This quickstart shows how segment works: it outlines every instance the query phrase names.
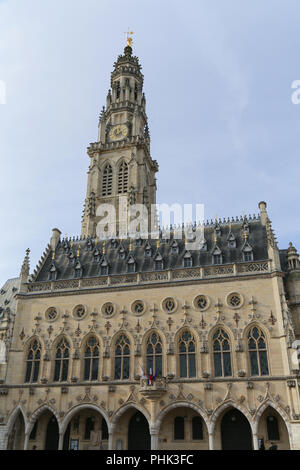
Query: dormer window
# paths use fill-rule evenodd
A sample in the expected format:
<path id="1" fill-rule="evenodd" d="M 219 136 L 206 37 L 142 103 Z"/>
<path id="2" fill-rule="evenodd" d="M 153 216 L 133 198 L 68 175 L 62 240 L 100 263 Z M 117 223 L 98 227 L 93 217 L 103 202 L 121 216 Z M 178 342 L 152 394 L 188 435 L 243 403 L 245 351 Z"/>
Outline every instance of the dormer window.
<path id="1" fill-rule="evenodd" d="M 101 276 L 107 276 L 108 274 L 108 266 L 101 266 L 100 271 Z"/>
<path id="2" fill-rule="evenodd" d="M 162 270 L 163 268 L 163 260 L 155 260 L 155 270 Z"/>
<path id="3" fill-rule="evenodd" d="M 52 263 L 52 264 L 49 271 L 49 280 L 52 281 L 56 280 L 57 278 L 57 271 L 56 267 L 54 263 Z"/>
<path id="4" fill-rule="evenodd" d="M 252 251 L 250 252 L 245 252 L 243 253 L 244 261 L 246 262 L 253 261 L 253 253 Z"/>
<path id="5" fill-rule="evenodd" d="M 247 240 L 246 239 L 242 249 L 243 257 L 243 261 L 246 262 L 253 261 L 253 250 L 251 246 Z"/>
<path id="6" fill-rule="evenodd" d="M 164 266 L 163 259 L 160 253 L 158 251 L 154 259 L 154 267 L 156 271 L 161 270 L 163 270 Z"/>
<path id="7" fill-rule="evenodd" d="M 100 268 L 100 274 L 104 276 L 104 275 L 108 275 L 108 267 L 109 269 L 108 263 L 105 257 L 104 258 L 101 263 Z"/>
<path id="8" fill-rule="evenodd" d="M 178 254 L 179 252 L 179 248 L 177 242 L 174 240 L 171 245 L 171 254 Z"/>
<path id="9" fill-rule="evenodd" d="M 95 249 L 94 252 L 94 260 L 95 262 L 99 262 L 101 257 L 101 255 L 98 249 Z"/>
<path id="10" fill-rule="evenodd" d="M 124 249 L 120 249 L 119 254 L 119 258 L 121 259 L 125 259 L 126 255 L 126 253 Z"/>
<path id="11" fill-rule="evenodd" d="M 212 263 L 216 265 L 221 264 L 222 264 L 222 252 L 216 243 L 213 249 L 211 255 L 212 253 Z"/>
<path id="12" fill-rule="evenodd" d="M 227 238 L 228 243 L 228 247 L 231 248 L 236 248 L 236 241 L 235 237 L 231 231 L 230 231 Z"/>
<path id="13" fill-rule="evenodd" d="M 245 249 L 243 252 L 243 260 L 244 262 L 248 262 L 253 261 L 253 253 L 252 249 L 250 250 Z"/>
<path id="14" fill-rule="evenodd" d="M 218 254 L 214 254 L 216 255 L 213 255 L 213 264 L 218 265 L 218 264 L 222 264 L 222 255 Z"/>
<path id="15" fill-rule="evenodd" d="M 82 267 L 80 263 L 81 262 L 78 262 L 75 267 L 75 271 L 74 276 L 76 278 L 81 278 L 83 273 Z"/>
<path id="16" fill-rule="evenodd" d="M 185 268 L 187 268 L 192 267 L 193 263 L 192 257 L 190 253 L 188 251 L 184 256 L 183 260 L 183 264 Z"/>
<path id="17" fill-rule="evenodd" d="M 151 249 L 149 248 L 145 250 L 145 256 L 147 257 L 151 257 Z"/>
<path id="18" fill-rule="evenodd" d="M 127 263 L 127 271 L 128 273 L 132 273 L 136 272 L 136 263 L 133 257 L 130 257 Z"/>

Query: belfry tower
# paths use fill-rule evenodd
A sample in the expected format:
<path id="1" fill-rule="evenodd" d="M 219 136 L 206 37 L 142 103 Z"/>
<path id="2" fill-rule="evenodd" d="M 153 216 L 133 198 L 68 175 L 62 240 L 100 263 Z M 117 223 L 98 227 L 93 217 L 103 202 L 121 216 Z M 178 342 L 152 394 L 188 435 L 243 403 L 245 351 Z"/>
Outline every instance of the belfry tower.
<path id="1" fill-rule="evenodd" d="M 150 139 L 146 111 L 146 100 L 143 91 L 143 76 L 138 58 L 132 55 L 132 39 L 128 36 L 124 54 L 118 57 L 111 75 L 111 87 L 107 95 L 106 104 L 100 115 L 98 130 L 98 141 L 88 146 L 88 153 L 90 160 L 86 197 L 83 214 L 81 236 L 86 237 L 95 237 L 97 225 L 103 218 L 103 214 L 107 204 L 114 205 L 116 216 L 116 232 L 119 233 L 121 223 L 123 224 L 128 216 L 128 212 L 124 208 L 124 200 L 129 208 L 134 204 L 143 204 L 148 209 L 148 221 L 150 225 L 151 215 L 151 205 L 156 203 L 156 183 L 155 174 L 158 170 L 158 163 L 150 157 Z"/>

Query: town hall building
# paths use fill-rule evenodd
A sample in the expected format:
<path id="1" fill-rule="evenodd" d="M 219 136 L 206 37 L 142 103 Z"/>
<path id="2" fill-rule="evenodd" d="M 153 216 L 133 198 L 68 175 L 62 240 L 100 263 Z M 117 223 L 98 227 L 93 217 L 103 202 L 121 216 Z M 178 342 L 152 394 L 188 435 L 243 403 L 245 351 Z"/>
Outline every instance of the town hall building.
<path id="1" fill-rule="evenodd" d="M 129 38 L 123 54 L 115 62 L 105 106 L 100 115 L 97 141 L 88 147 L 89 165 L 87 188 L 80 237 L 64 237 L 56 227 L 35 270 L 31 274 L 28 249 L 18 278 L 8 280 L 0 291 L 0 449 L 79 449 L 158 450 L 258 449 L 263 441 L 266 448 L 275 444 L 279 449 L 300 449 L 300 414 L 298 344 L 300 337 L 300 265 L 297 251 L 292 244 L 286 249 L 278 248 L 265 202 L 259 202 L 259 213 L 255 215 L 211 220 L 204 223 L 202 240 L 190 250 L 184 227 L 170 227 L 169 234 L 163 231 L 153 210 L 156 203 L 156 179 L 158 164 L 152 157 L 141 66 Z M 139 225 L 134 236 L 126 232 L 127 210 L 123 210 L 124 201 L 127 208 L 139 203 L 147 209 L 148 230 L 146 235 Z M 114 236 L 107 228 L 106 209 L 110 205 L 116 212 Z M 190 236 L 197 230 L 197 224 L 189 224 Z"/>

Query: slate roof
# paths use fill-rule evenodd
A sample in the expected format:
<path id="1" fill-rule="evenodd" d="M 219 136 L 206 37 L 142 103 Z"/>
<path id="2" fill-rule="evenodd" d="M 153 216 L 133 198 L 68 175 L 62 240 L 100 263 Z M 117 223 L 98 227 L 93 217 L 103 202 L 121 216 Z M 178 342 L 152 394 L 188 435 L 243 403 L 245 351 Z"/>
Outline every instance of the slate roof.
<path id="1" fill-rule="evenodd" d="M 241 218 L 236 220 L 205 224 L 204 235 L 207 245 L 207 249 L 198 249 L 187 252 L 184 239 L 176 239 L 175 243 L 171 232 L 170 240 L 163 239 L 161 233 L 158 245 L 156 239 L 140 240 L 106 240 L 105 242 L 93 239 L 64 239 L 59 242 L 56 249 L 54 260 L 51 250 L 31 282 L 49 281 L 50 271 L 56 271 L 56 280 L 75 279 L 75 267 L 78 268 L 78 277 L 87 278 L 101 276 L 101 265 L 108 265 L 108 274 L 122 274 L 128 272 L 128 261 L 133 259 L 136 264 L 135 272 L 150 272 L 156 270 L 155 261 L 163 260 L 163 270 L 182 268 L 184 264 L 184 257 L 192 257 L 192 267 L 201 266 L 211 266 L 213 262 L 213 251 L 222 253 L 222 264 L 244 262 L 243 251 L 246 242 L 248 250 L 252 248 L 253 261 L 268 260 L 266 228 L 262 224 L 259 216 L 246 219 Z M 151 256 L 146 256 L 146 247 L 151 247 Z M 172 246 L 177 245 L 178 253 L 173 253 Z M 230 242 L 234 241 L 235 247 L 229 247 Z M 123 259 L 119 254 L 124 251 Z M 247 231 L 247 238 L 245 241 L 245 231 Z"/>

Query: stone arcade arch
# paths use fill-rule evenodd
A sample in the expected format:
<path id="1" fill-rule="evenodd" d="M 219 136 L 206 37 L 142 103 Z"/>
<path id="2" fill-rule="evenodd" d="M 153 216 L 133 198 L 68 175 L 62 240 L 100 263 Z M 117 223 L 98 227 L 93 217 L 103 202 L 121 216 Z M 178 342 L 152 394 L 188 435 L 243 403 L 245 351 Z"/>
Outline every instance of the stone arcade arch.
<path id="1" fill-rule="evenodd" d="M 25 441 L 24 448 L 28 449 L 29 444 L 29 440 L 30 434 L 37 420 L 38 426 L 36 439 L 31 443 L 31 449 L 34 445 L 37 450 L 52 449 L 58 449 L 59 445 L 59 432 L 60 420 L 58 415 L 56 411 L 49 405 L 45 404 L 38 408 L 32 415 L 26 427 Z"/>
<path id="2" fill-rule="evenodd" d="M 262 404 L 256 414 L 255 419 L 254 425 L 255 433 L 259 439 L 263 438 L 264 440 L 265 448 L 268 449 L 273 441 L 277 445 L 279 450 L 289 450 L 291 447 L 291 437 L 290 424 L 287 416 L 283 410 L 277 405 L 268 399 L 267 401 Z M 277 422 L 277 426 L 279 434 L 279 439 L 273 436 L 269 436 L 267 422 L 267 418 L 273 417 Z"/>
<path id="3" fill-rule="evenodd" d="M 26 418 L 21 406 L 18 406 L 13 412 L 10 417 L 7 426 L 6 439 L 6 443 L 5 447 L 9 450 L 24 450 L 25 436 L 26 422 Z"/>
<path id="4" fill-rule="evenodd" d="M 253 422 L 248 412 L 242 407 L 231 401 L 228 401 L 216 409 L 211 419 L 210 430 L 212 442 L 211 449 L 221 450 L 222 449 L 229 449 L 232 444 L 234 450 L 243 449 L 247 450 L 257 448 L 257 439 L 254 430 Z M 229 435 L 231 438 L 231 442 L 226 440 Z M 244 437 L 239 440 L 240 436 Z"/>
<path id="5" fill-rule="evenodd" d="M 99 415 L 102 419 L 97 424 L 97 428 L 93 437 L 89 443 L 82 444 L 84 438 L 83 433 L 85 433 L 82 428 L 79 436 L 80 441 L 79 443 L 81 448 L 83 444 L 85 447 L 92 447 L 96 449 L 103 449 L 108 447 L 108 437 L 110 433 L 110 423 L 106 412 L 97 405 L 85 403 L 73 407 L 66 415 L 61 423 L 59 449 L 63 449 L 66 450 L 70 448 L 66 434 L 70 431 L 69 439 L 72 439 L 72 433 L 75 423 L 71 426 L 72 421 L 75 420 L 77 415 L 82 416 L 84 420 L 81 424 L 81 429 L 84 425 L 84 421 L 89 416 L 95 416 Z M 103 440 L 103 431 L 104 427 L 107 431 L 107 434 Z M 79 426 L 79 419 L 78 421 L 78 428 Z"/>
<path id="6" fill-rule="evenodd" d="M 123 406 L 117 411 L 112 420 L 111 431 L 114 433 L 112 443 L 113 449 L 121 450 L 125 450 L 129 448 L 128 446 L 135 446 L 134 450 L 139 450 L 141 445 L 145 442 L 150 450 L 150 429 L 148 412 L 140 406 L 132 402 Z M 132 432 L 134 421 L 136 425 L 140 426 L 140 430 L 141 436 L 138 443 L 133 443 L 128 433 Z M 139 417 L 139 421 L 135 420 Z M 148 429 L 146 428 L 148 423 Z M 139 448 L 136 447 L 138 444 Z"/>
<path id="7" fill-rule="evenodd" d="M 160 450 L 187 449 L 194 450 L 199 449 L 204 450 L 208 450 L 210 441 L 209 428 L 203 409 L 192 403 L 180 401 L 169 405 L 160 412 L 153 428 L 157 432 L 158 438 L 158 446 Z M 184 417 L 184 440 L 176 440 L 174 434 L 174 421 L 176 417 Z M 197 438 L 194 436 L 193 425 L 193 418 L 200 417 L 202 425 L 202 436 Z"/>

